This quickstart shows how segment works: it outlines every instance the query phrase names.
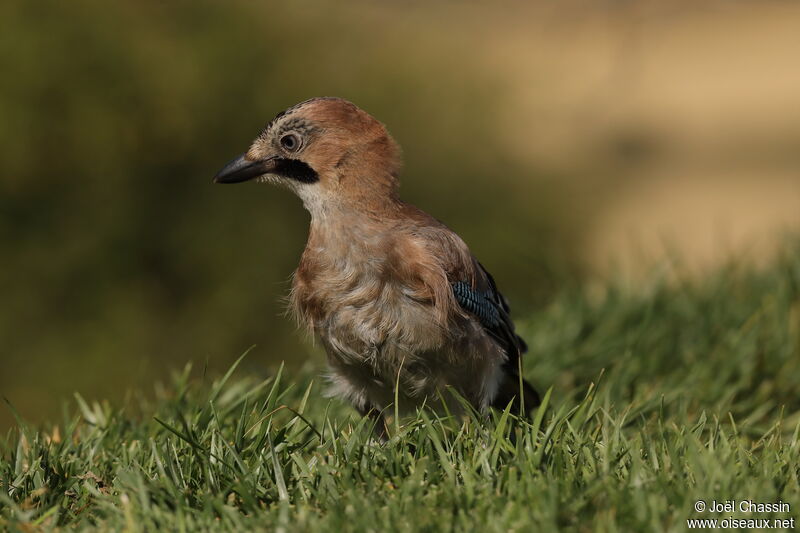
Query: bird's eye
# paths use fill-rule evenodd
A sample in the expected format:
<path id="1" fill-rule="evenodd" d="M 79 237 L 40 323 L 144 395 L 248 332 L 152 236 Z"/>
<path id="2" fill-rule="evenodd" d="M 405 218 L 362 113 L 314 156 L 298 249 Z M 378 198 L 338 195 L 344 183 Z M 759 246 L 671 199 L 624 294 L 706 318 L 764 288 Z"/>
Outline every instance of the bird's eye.
<path id="1" fill-rule="evenodd" d="M 288 151 L 296 151 L 300 146 L 300 140 L 298 136 L 294 134 L 288 134 L 280 137 L 280 143 L 282 147 Z"/>

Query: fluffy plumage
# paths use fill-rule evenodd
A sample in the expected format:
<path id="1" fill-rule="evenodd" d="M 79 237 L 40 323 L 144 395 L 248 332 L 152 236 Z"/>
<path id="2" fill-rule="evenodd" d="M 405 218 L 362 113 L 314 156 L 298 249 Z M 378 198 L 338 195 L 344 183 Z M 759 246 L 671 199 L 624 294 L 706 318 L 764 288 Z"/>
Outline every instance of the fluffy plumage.
<path id="1" fill-rule="evenodd" d="M 540 402 L 534 389 L 519 377 L 519 366 L 526 344 L 516 335 L 507 304 L 490 275 L 474 257 L 460 237 L 436 219 L 398 198 L 399 148 L 382 124 L 350 102 L 336 98 L 316 98 L 287 109 L 272 120 L 244 155 L 230 163 L 214 178 L 217 182 L 233 182 L 251 179 L 284 185 L 298 194 L 311 215 L 310 236 L 293 279 L 290 304 L 298 321 L 319 337 L 327 352 L 334 394 L 349 399 L 362 413 L 383 409 L 395 401 L 395 387 L 402 412 L 450 396 L 440 394 L 447 385 L 453 387 L 479 411 L 491 406 L 503 408 L 511 401 L 518 410 L 523 396 L 526 411 Z"/>

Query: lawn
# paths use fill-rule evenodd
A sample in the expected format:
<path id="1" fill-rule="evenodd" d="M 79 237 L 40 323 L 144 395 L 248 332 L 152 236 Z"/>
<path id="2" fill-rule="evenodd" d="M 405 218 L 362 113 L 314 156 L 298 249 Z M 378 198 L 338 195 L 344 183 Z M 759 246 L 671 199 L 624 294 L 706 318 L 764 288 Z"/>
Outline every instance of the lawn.
<path id="1" fill-rule="evenodd" d="M 454 419 L 425 410 L 392 426 L 391 440 L 383 445 L 370 439 L 370 422 L 335 400 L 325 399 L 321 368 L 303 373 L 284 371 L 262 380 L 236 368 L 213 379 L 197 367 L 176 375 L 169 383 L 135 395 L 118 405 L 66 399 L 63 420 L 35 428 L 21 420 L 0 442 L 0 530 L 90 529 L 140 531 L 248 530 L 305 531 L 497 531 L 566 530 L 637 531 L 686 530 L 688 518 L 794 520 L 800 518 L 800 246 L 793 244 L 767 268 L 754 270 L 734 262 L 710 275 L 693 279 L 669 269 L 640 285 L 614 283 L 587 291 L 568 283 L 550 303 L 519 324 L 530 345 L 525 374 L 547 395 L 534 420 L 518 421 L 510 412 Z M 741 511 L 745 502 L 788 504 L 778 509 Z M 733 511 L 709 512 L 710 505 L 732 500 Z"/>

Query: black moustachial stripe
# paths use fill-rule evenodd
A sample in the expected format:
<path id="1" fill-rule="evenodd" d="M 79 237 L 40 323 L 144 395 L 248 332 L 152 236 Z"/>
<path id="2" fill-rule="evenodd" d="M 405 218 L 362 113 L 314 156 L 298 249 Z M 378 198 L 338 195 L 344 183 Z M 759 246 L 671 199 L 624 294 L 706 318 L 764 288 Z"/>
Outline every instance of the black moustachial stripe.
<path id="1" fill-rule="evenodd" d="M 299 160 L 286 158 L 278 158 L 275 161 L 274 173 L 279 175 L 305 183 L 314 183 L 320 180 L 316 171 L 304 162 Z"/>
<path id="2" fill-rule="evenodd" d="M 488 328 L 497 328 L 500 324 L 500 318 L 498 310 L 494 302 L 490 299 L 489 294 L 473 290 L 467 283 L 459 281 L 451 284 L 454 295 L 462 308 L 476 316 L 483 325 Z"/>

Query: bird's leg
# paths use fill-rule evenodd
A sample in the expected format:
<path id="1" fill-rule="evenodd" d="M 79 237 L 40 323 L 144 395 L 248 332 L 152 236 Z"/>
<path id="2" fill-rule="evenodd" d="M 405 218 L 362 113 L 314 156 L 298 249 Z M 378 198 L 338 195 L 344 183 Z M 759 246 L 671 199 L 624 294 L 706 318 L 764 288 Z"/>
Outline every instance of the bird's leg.
<path id="1" fill-rule="evenodd" d="M 356 408 L 363 418 L 364 416 L 369 417 L 373 426 L 373 431 L 372 429 L 373 436 L 380 440 L 380 442 L 384 443 L 388 441 L 388 434 L 386 422 L 383 415 L 381 414 L 380 410 L 369 404 L 364 405 Z"/>

